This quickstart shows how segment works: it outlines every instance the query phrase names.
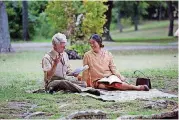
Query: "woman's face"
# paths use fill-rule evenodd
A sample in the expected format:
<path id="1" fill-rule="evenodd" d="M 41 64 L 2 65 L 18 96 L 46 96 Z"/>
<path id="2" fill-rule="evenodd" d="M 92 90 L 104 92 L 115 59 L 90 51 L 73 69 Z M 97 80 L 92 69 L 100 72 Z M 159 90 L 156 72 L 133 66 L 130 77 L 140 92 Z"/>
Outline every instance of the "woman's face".
<path id="1" fill-rule="evenodd" d="M 101 49 L 99 45 L 95 40 L 91 39 L 90 39 L 89 43 L 91 47 L 94 52 L 97 52 Z"/>

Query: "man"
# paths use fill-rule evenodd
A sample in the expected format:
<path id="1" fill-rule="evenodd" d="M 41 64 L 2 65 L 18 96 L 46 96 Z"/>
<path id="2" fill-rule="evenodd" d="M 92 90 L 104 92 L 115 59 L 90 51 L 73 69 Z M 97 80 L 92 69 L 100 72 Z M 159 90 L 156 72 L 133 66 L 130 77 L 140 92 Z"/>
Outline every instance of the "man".
<path id="1" fill-rule="evenodd" d="M 81 87 L 86 87 L 86 83 L 83 81 L 78 81 L 77 76 L 79 75 L 77 74 L 72 74 L 72 76 L 68 76 L 68 74 L 72 72 L 72 71 L 69 64 L 69 59 L 67 54 L 64 50 L 67 42 L 66 36 L 65 35 L 61 33 L 56 33 L 52 38 L 52 42 L 53 48 L 47 53 L 45 55 L 42 60 L 42 66 L 44 73 L 45 90 L 49 92 L 49 93 L 53 93 L 53 91 L 57 91 L 61 90 L 73 92 L 78 92 L 78 93 L 82 92 Z"/>

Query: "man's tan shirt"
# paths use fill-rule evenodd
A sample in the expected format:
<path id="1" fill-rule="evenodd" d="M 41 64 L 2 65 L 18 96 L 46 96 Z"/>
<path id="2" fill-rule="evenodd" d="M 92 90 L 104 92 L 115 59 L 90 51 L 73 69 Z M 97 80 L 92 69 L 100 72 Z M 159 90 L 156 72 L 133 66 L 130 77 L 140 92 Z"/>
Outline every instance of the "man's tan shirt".
<path id="1" fill-rule="evenodd" d="M 56 69 L 53 76 L 61 77 L 65 78 L 69 72 L 70 73 L 72 71 L 69 63 L 69 59 L 67 53 L 65 52 L 64 51 L 61 55 L 61 59 L 57 65 Z M 54 59 L 58 58 L 59 57 L 59 53 L 52 49 L 52 50 L 45 54 L 45 55 L 42 60 L 42 68 L 44 72 L 46 72 L 52 69 L 52 68 L 54 64 Z"/>

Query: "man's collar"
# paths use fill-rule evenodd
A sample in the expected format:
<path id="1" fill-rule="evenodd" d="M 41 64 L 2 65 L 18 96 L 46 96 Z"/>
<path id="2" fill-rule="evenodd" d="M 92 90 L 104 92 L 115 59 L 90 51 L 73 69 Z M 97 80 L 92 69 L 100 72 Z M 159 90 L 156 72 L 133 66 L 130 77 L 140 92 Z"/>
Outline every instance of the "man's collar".
<path id="1" fill-rule="evenodd" d="M 49 55 L 54 59 L 56 59 L 57 56 L 59 56 L 59 53 L 53 49 L 51 49 L 51 52 L 50 50 Z"/>

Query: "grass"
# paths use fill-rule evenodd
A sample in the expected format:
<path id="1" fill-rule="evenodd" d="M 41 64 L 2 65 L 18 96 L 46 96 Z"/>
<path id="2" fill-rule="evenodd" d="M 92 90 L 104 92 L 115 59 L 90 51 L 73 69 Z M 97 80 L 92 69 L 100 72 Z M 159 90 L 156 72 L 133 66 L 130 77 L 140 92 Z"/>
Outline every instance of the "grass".
<path id="1" fill-rule="evenodd" d="M 149 37 L 151 38 L 147 37 L 139 38 L 138 37 L 128 38 L 117 38 L 117 37 L 112 39 L 116 42 L 164 42 L 168 41 L 166 42 L 171 41 L 172 42 L 177 40 L 178 39 L 174 37 L 170 37 L 166 36 L 168 37 L 162 37 L 159 36 L 155 37 Z"/>
<path id="2" fill-rule="evenodd" d="M 47 43 L 45 42 L 51 42 L 51 38 L 46 38 L 42 36 L 34 36 L 30 41 L 26 41 L 19 39 L 12 39 L 12 43 L 23 43 L 32 42 L 45 43 L 43 42 Z"/>
<path id="3" fill-rule="evenodd" d="M 124 29 L 122 33 L 121 33 L 117 30 L 115 30 L 111 31 L 111 35 L 114 41 L 121 42 L 143 42 L 148 41 L 146 42 L 159 41 L 163 41 L 168 40 L 172 41 L 178 39 L 174 37 L 169 37 L 168 34 L 168 28 L 169 22 L 167 21 L 147 21 L 140 25 L 139 26 L 139 30 L 135 32 L 133 27 L 127 28 Z M 174 28 L 174 33 L 178 27 L 177 22 L 178 21 L 175 21 Z"/>
<path id="4" fill-rule="evenodd" d="M 150 29 L 160 28 L 163 27 L 161 28 L 168 26 L 169 24 L 169 20 L 163 20 L 159 21 L 155 20 L 156 21 L 152 20 L 154 21 L 150 21 L 146 20 L 148 21 L 141 21 L 143 22 L 139 23 L 138 28 L 143 30 Z M 132 26 L 126 27 L 122 30 L 125 32 L 133 31 L 134 29 L 134 25 Z M 179 21 L 175 20 L 174 22 L 175 23 L 173 24 L 177 26 L 177 22 Z"/>
<path id="5" fill-rule="evenodd" d="M 103 102 L 93 99 L 89 97 L 83 97 L 77 94 L 74 94 L 59 92 L 53 95 L 43 93 L 39 94 L 33 94 L 28 92 L 43 87 L 43 73 L 41 69 L 41 60 L 46 51 L 28 51 L 24 52 L 21 52 L 5 54 L 0 54 L 0 109 L 0 119 L 15 119 L 22 118 L 23 113 L 39 111 L 46 112 L 45 115 L 32 117 L 32 119 L 57 119 L 65 117 L 70 114 L 77 111 L 86 110 L 92 110 L 97 109 L 106 112 L 109 119 L 115 119 L 122 115 L 149 115 L 169 111 L 169 108 L 164 109 L 144 109 L 145 101 L 139 100 L 130 101 L 124 102 Z M 178 58 L 178 49 L 166 49 L 164 50 L 121 50 L 117 50 L 111 51 L 114 56 L 114 61 L 117 67 L 124 76 L 127 77 L 129 82 L 135 84 L 136 76 L 132 73 L 136 70 L 142 71 L 145 75 L 151 79 L 152 87 L 170 93 L 178 95 Z M 124 33 L 120 33 L 117 31 L 112 31 L 112 37 L 117 41 L 125 41 L 124 43 L 120 43 L 113 42 L 107 43 L 107 46 L 143 45 L 146 45 L 145 41 L 149 45 L 167 45 L 171 42 L 177 42 L 177 38 L 169 37 L 167 35 L 168 27 L 167 29 L 168 21 L 155 22 L 153 21 L 151 22 L 147 21 L 147 23 L 143 23 L 139 28 L 139 31 L 135 32 L 133 31 L 133 27 L 124 29 Z M 70 62 L 73 69 L 82 65 L 82 60 L 74 60 Z M 32 40 L 32 42 L 51 42 L 51 39 L 45 39 L 42 37 L 37 37 Z M 178 98 L 155 98 L 152 100 L 165 99 L 174 101 L 178 102 Z M 10 102 L 12 102 L 14 106 L 9 105 Z M 17 105 L 18 102 L 21 105 Z M 25 105 L 22 104 L 23 101 Z M 137 41 L 137 43 L 133 43 Z"/>
<path id="6" fill-rule="evenodd" d="M 143 21 L 140 25 L 139 23 L 138 29 L 139 29 L 138 31 L 134 31 L 134 26 L 131 26 L 127 28 L 124 28 L 122 33 L 119 32 L 119 30 L 111 30 L 111 35 L 114 41 L 119 42 L 148 42 L 159 41 L 157 42 L 170 41 L 177 40 L 177 38 L 175 37 L 169 37 L 168 34 L 168 30 L 169 22 L 168 20 L 164 20 L 162 21 Z M 34 36 L 31 41 L 28 42 L 41 42 L 39 43 L 46 42 L 51 42 L 51 38 L 46 38 L 42 36 Z M 23 43 L 26 41 L 20 40 L 12 40 L 12 43 Z M 178 27 L 177 22 L 179 21 L 175 20 L 174 23 L 174 33 Z M 116 24 L 112 24 L 113 28 L 115 25 Z"/>
<path id="7" fill-rule="evenodd" d="M 143 109 L 144 101 L 138 100 L 121 103 L 122 102 L 103 102 L 87 97 L 83 97 L 77 94 L 74 94 L 59 92 L 53 95 L 43 93 L 37 94 L 28 93 L 28 91 L 34 90 L 43 87 L 43 73 L 41 69 L 41 59 L 45 52 L 41 51 L 27 51 L 23 52 L 4 54 L 0 54 L 0 91 L 0 119 L 10 119 L 23 118 L 19 116 L 28 112 L 32 112 L 39 111 L 46 112 L 44 116 L 37 116 L 33 119 L 55 119 L 62 118 L 74 112 L 84 110 L 88 110 L 97 109 L 106 112 L 109 119 L 115 119 L 122 115 L 137 115 L 142 114 L 146 115 L 151 114 L 163 112 L 169 109 L 158 110 L 160 109 Z M 138 51 L 128 52 L 123 51 L 121 56 L 116 50 L 114 54 L 116 56 L 115 61 L 122 74 L 127 77 L 132 79 L 128 82 L 135 83 L 135 78 L 133 74 L 133 69 L 130 68 L 131 64 L 135 65 L 136 60 L 135 57 L 140 57 L 158 59 L 161 57 L 167 58 L 168 62 L 161 64 L 164 67 L 154 65 L 158 67 L 151 66 L 153 67 L 151 69 L 148 64 L 149 69 L 141 67 L 141 71 L 145 73 L 147 76 L 151 77 L 152 85 L 155 88 L 162 90 L 166 92 L 178 93 L 178 86 L 176 85 L 178 77 L 177 70 L 177 63 L 175 59 L 171 58 L 171 60 L 169 59 L 171 54 L 177 54 L 177 50 L 173 50 L 172 53 L 167 50 L 157 52 L 159 51 L 147 51 L 142 54 L 142 53 Z M 18 108 L 9 106 L 9 102 L 17 102 L 21 103 L 24 102 L 31 105 L 29 106 L 19 106 Z M 73 61 L 69 61 L 76 67 L 80 64 L 76 64 L 76 62 L 82 63 L 82 61 L 77 61 Z M 121 66 L 118 62 L 123 64 L 127 62 L 130 66 Z M 37 105 L 33 109 L 29 109 L 34 105 Z M 129 59 L 133 61 L 125 61 Z M 129 69 L 123 69 L 125 67 Z M 174 101 L 178 101 L 175 98 Z M 120 57 L 120 62 L 118 61 Z M 171 64 L 166 64 L 169 62 Z M 142 63 L 140 60 L 139 63 Z M 148 59 L 144 59 L 143 61 Z M 155 54 L 156 56 L 152 55 Z"/>

